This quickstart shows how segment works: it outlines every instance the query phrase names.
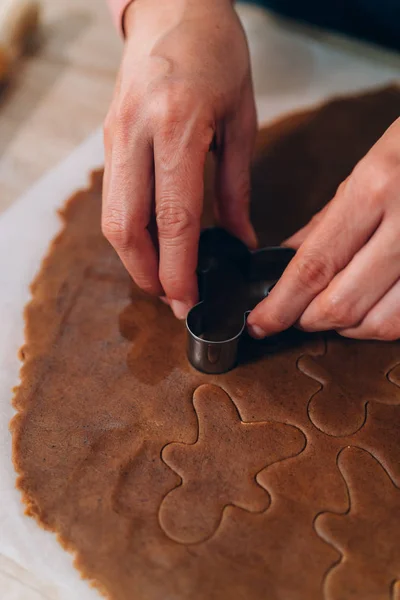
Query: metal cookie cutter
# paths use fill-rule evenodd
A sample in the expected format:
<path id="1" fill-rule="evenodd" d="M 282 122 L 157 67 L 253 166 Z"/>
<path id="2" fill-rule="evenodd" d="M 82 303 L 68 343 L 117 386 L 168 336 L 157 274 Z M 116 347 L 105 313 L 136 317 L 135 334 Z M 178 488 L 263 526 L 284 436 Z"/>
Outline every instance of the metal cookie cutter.
<path id="1" fill-rule="evenodd" d="M 197 370 L 210 374 L 218 374 L 231 370 L 237 363 L 240 338 L 245 331 L 246 319 L 251 310 L 263 299 L 267 296 L 295 254 L 293 249 L 281 247 L 268 247 L 250 252 L 241 241 L 219 228 L 211 228 L 203 231 L 200 237 L 198 265 L 197 269 L 200 300 L 188 313 L 186 323 L 188 333 L 187 352 L 189 361 Z"/>

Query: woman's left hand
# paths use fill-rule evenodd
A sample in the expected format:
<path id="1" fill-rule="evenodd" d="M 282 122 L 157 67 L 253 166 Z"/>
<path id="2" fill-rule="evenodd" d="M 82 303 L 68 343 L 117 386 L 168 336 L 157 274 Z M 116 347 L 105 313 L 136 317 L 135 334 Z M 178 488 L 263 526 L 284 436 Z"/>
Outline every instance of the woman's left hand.
<path id="1" fill-rule="evenodd" d="M 400 338 L 400 118 L 398 118 L 340 186 L 334 198 L 303 228 L 283 243 L 297 250 L 296 255 L 269 296 L 252 311 L 248 319 L 249 332 L 256 338 L 273 335 L 293 325 L 307 331 L 335 330 L 343 336 L 362 339 L 394 340 Z"/>

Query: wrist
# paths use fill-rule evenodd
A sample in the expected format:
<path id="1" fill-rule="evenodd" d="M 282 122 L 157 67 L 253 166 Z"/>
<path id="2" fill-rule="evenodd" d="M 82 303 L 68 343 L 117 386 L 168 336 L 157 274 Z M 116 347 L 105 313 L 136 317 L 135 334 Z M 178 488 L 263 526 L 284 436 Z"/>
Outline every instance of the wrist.
<path id="1" fill-rule="evenodd" d="M 130 36 L 140 21 L 140 27 L 148 27 L 150 31 L 155 29 L 170 28 L 179 22 L 188 11 L 200 14 L 205 11 L 217 10 L 220 11 L 223 7 L 232 9 L 235 0 L 202 0 L 200 3 L 199 0 L 161 0 L 131 0 L 124 11 L 122 23 L 122 28 L 126 37 Z"/>

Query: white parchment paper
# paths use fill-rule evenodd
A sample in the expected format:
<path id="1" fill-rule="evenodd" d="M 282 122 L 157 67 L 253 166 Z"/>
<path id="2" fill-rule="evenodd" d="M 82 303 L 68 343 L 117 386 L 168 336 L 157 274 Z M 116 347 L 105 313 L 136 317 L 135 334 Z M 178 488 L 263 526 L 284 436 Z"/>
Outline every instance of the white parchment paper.
<path id="1" fill-rule="evenodd" d="M 75 190 L 87 184 L 89 171 L 101 165 L 103 159 L 101 131 L 97 131 L 65 161 L 41 180 L 0 218 L 0 600 L 94 600 L 100 596 L 79 578 L 72 565 L 72 557 L 61 549 L 53 535 L 40 529 L 33 520 L 24 516 L 19 493 L 14 489 L 15 475 L 11 461 L 11 441 L 8 425 L 13 413 L 10 403 L 11 389 L 18 381 L 19 364 L 16 354 L 23 341 L 23 309 L 29 298 L 29 284 L 37 271 L 51 239 L 60 228 L 56 211 Z M 260 9 L 248 6 L 239 10 L 248 34 L 253 66 L 259 120 L 265 122 L 289 111 L 314 104 L 331 96 L 379 86 L 392 81 L 400 81 L 400 58 L 360 45 L 346 44 L 326 35 L 310 36 L 290 29 L 271 19 Z"/>

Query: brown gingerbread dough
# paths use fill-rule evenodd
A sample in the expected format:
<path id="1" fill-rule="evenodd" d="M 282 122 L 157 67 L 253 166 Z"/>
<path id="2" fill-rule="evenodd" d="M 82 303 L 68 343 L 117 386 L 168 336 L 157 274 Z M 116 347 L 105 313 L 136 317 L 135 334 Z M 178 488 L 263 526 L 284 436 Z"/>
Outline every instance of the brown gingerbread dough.
<path id="1" fill-rule="evenodd" d="M 225 375 L 208 376 L 191 369 L 185 355 L 185 328 L 161 302 L 146 296 L 133 286 L 121 263 L 100 232 L 101 173 L 95 173 L 89 188 L 77 193 L 62 212 L 64 229 L 54 242 L 32 287 L 32 300 L 26 310 L 26 343 L 22 350 L 21 384 L 13 401 L 18 413 L 12 423 L 14 462 L 27 513 L 56 534 L 64 547 L 76 554 L 76 567 L 111 600 L 351 600 L 358 598 L 377 600 L 397 597 L 399 588 L 400 490 L 400 343 L 350 342 L 334 336 L 299 337 L 270 355 L 260 346 L 249 346 L 240 367 Z M 260 133 L 253 177 L 252 215 L 262 244 L 279 242 L 301 226 L 334 195 L 336 188 L 400 112 L 400 90 L 394 87 L 355 98 L 340 99 L 275 123 Z M 212 194 L 210 178 L 205 184 L 208 205 Z"/>
<path id="2" fill-rule="evenodd" d="M 398 536 L 400 505 L 400 490 L 393 482 L 380 463 L 365 450 L 355 447 L 343 448 L 338 457 L 338 465 L 348 488 L 349 501 L 348 512 L 334 515 L 327 513 L 319 516 L 316 521 L 316 530 L 322 537 L 335 546 L 346 558 L 329 571 L 325 584 L 327 599 L 345 597 L 352 600 L 374 600 L 378 598 L 388 597 L 400 577 L 400 547 Z"/>

